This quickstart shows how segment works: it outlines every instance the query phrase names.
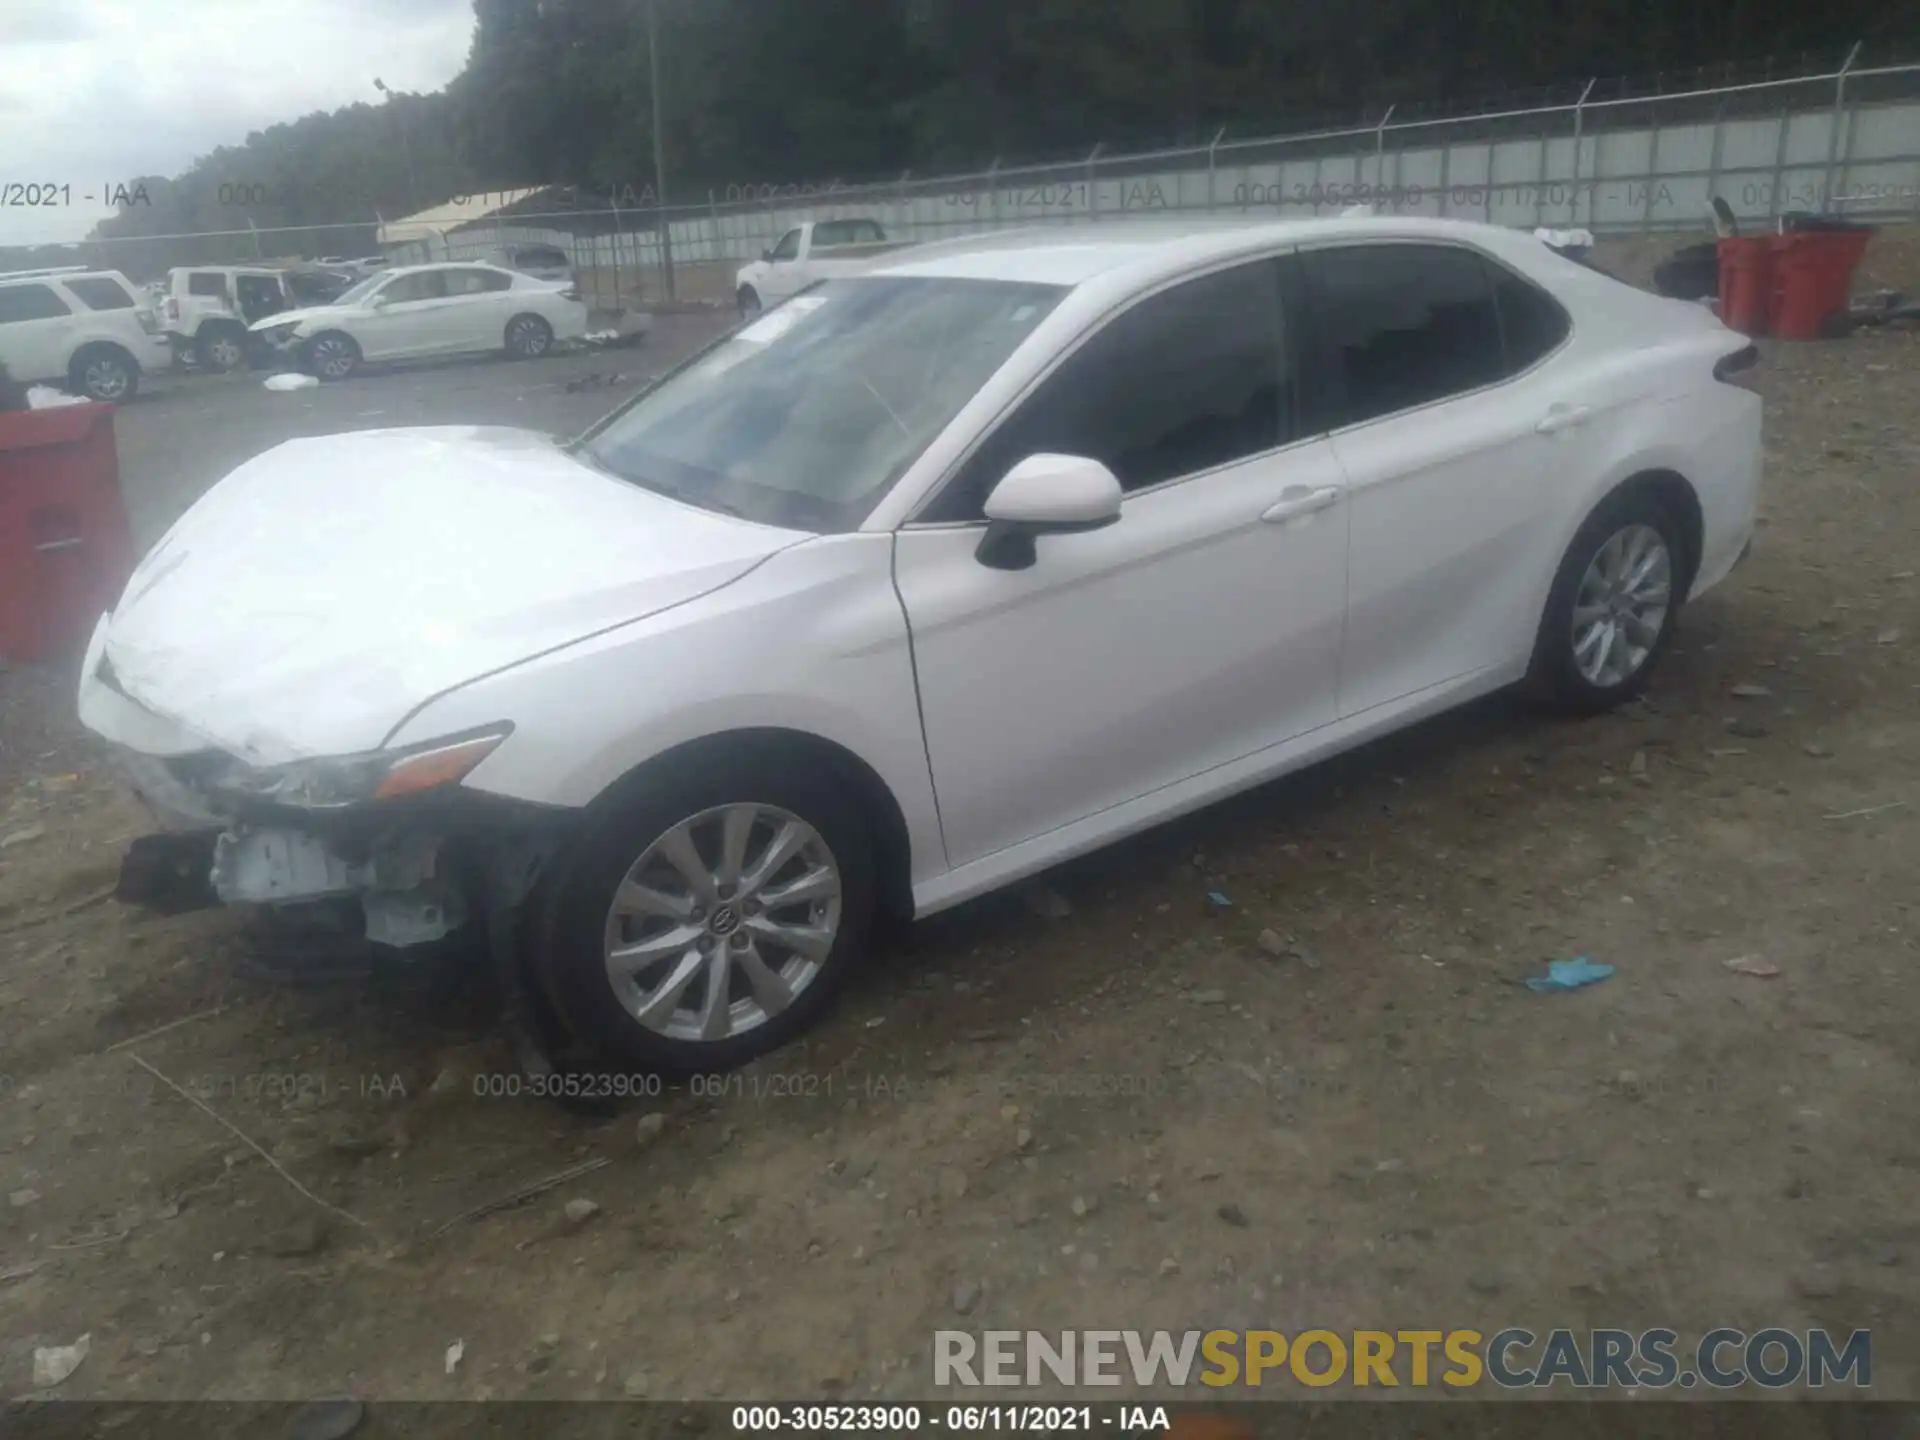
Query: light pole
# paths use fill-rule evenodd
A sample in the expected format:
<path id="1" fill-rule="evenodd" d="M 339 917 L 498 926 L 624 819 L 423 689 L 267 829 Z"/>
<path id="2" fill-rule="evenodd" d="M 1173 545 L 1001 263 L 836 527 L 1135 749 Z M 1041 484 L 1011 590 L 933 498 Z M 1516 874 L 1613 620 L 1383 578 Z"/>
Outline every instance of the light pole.
<path id="1" fill-rule="evenodd" d="M 647 14 L 652 110 L 652 133 L 656 178 L 656 215 L 660 239 L 665 298 L 671 302 L 675 292 L 669 217 L 667 211 L 667 179 L 663 130 L 663 111 L 658 23 L 659 0 L 648 0 Z"/>
<path id="2" fill-rule="evenodd" d="M 398 112 L 398 121 L 412 212 L 419 213 L 419 205 L 406 118 L 403 112 Z M 372 81 L 376 89 L 386 96 L 390 109 L 397 97 L 378 76 Z"/>

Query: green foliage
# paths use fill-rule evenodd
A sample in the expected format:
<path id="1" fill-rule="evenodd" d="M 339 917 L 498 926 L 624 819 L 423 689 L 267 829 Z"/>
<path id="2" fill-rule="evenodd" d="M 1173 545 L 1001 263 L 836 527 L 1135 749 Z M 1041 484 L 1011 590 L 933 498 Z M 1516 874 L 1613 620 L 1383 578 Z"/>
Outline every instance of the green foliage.
<path id="1" fill-rule="evenodd" d="M 1612 74 L 1648 75 L 1760 53 L 1835 57 L 1855 37 L 1893 49 L 1913 27 L 1876 0 L 1837 0 L 1816 9 L 1780 0 L 1734 0 L 1709 8 L 1668 0 L 1590 0 L 1572 7 L 1511 0 L 658 0 L 671 199 L 695 204 L 734 185 L 872 179 L 1038 157 L 1080 155 L 1098 141 L 1117 149 L 1203 139 L 1225 124 L 1242 135 L 1286 126 L 1307 115 L 1356 117 L 1392 102 L 1455 106 L 1479 96 Z M 457 195 L 546 183 L 643 194 L 655 186 L 648 0 L 475 0 L 476 30 L 466 70 L 439 95 L 400 95 L 274 126 L 202 158 L 175 180 L 148 179 L 150 202 L 103 224 L 101 237 L 236 230 L 224 244 L 236 258 L 256 253 L 248 228 L 368 221 L 368 230 L 287 237 L 266 251 L 363 249 L 376 215 L 393 219 Z"/>

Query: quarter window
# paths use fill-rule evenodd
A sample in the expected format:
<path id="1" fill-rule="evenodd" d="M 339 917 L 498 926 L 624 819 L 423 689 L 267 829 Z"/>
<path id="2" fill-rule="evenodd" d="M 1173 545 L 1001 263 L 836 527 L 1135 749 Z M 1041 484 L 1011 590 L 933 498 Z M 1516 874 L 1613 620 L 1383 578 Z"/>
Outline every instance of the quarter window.
<path id="1" fill-rule="evenodd" d="M 188 275 L 188 295 L 225 299 L 226 295 L 225 275 L 215 272 L 199 272 Z"/>
<path id="2" fill-rule="evenodd" d="M 1347 246 L 1305 254 L 1315 296 L 1316 327 L 1331 371 L 1332 425 L 1353 424 L 1416 407 L 1495 382 L 1509 373 L 1488 267 L 1475 252 L 1456 247 L 1392 244 Z"/>
<path id="3" fill-rule="evenodd" d="M 1065 361 L 977 451 L 922 518 L 931 521 L 977 521 L 992 488 L 1020 461 L 1039 452 L 1094 457 L 1109 465 L 1127 492 L 1240 460 L 1295 439 L 1292 366 L 1287 362 L 1278 262 L 1265 260 L 1192 280 L 1144 300 L 1115 318 Z"/>

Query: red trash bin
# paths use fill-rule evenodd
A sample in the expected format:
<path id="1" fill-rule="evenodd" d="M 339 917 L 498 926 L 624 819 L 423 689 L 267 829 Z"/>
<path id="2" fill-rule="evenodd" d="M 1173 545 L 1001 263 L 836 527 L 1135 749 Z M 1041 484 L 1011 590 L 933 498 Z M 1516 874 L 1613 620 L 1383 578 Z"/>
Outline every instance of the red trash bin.
<path id="1" fill-rule="evenodd" d="M 1770 241 L 1777 237 L 1728 237 L 1717 240 L 1719 315 L 1724 324 L 1751 337 L 1764 336 L 1767 332 L 1772 295 L 1771 268 L 1774 256 Z"/>
<path id="2" fill-rule="evenodd" d="M 90 403 L 0 414 L 0 658 L 24 663 L 50 659 L 68 646 L 84 643 L 100 615 L 115 605 L 136 561 L 119 482 L 112 405 Z"/>
<path id="3" fill-rule="evenodd" d="M 1848 307 L 1852 277 L 1873 232 L 1863 228 L 1848 230 L 1799 230 L 1768 237 L 1773 253 L 1769 325 L 1774 335 L 1784 339 L 1809 340 L 1822 337 L 1828 321 Z"/>

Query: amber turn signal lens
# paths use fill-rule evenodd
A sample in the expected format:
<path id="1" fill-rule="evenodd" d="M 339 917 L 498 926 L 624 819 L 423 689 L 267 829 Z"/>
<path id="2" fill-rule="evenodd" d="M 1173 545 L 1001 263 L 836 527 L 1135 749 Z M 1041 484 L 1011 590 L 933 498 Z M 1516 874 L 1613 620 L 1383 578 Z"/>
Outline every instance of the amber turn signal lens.
<path id="1" fill-rule="evenodd" d="M 490 734 L 420 752 L 398 761 L 387 773 L 373 794 L 376 800 L 391 799 L 456 783 L 478 765 L 505 737 L 501 734 Z"/>

